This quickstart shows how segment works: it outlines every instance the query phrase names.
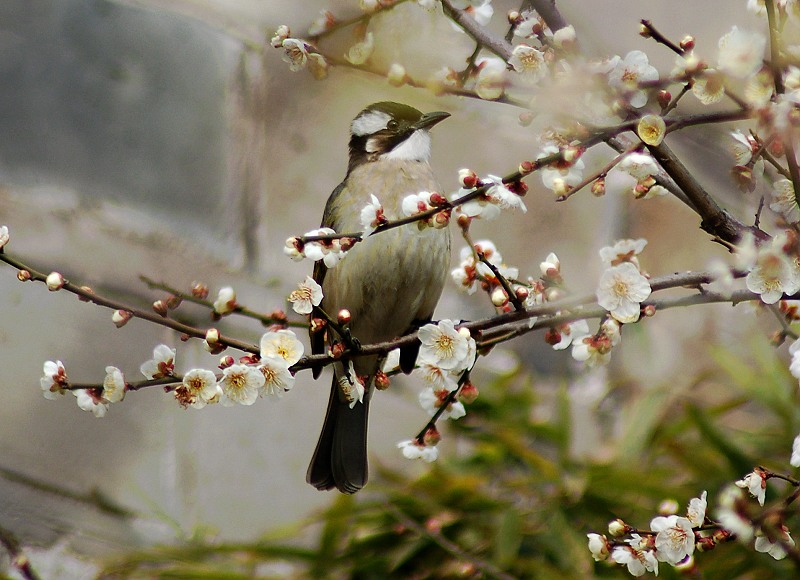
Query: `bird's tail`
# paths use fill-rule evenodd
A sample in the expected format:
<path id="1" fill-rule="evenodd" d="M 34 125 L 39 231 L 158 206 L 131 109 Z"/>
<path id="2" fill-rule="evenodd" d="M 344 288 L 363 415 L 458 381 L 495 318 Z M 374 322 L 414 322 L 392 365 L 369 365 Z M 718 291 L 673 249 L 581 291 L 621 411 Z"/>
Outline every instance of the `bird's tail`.
<path id="1" fill-rule="evenodd" d="M 356 403 L 351 410 L 350 404 L 341 398 L 336 378 L 334 376 L 326 415 L 321 434 L 306 475 L 307 482 L 320 490 L 328 490 L 335 487 L 342 493 L 351 494 L 357 492 L 366 484 L 368 477 L 367 450 L 367 430 L 370 393 L 371 389 L 367 388 L 362 402 Z"/>

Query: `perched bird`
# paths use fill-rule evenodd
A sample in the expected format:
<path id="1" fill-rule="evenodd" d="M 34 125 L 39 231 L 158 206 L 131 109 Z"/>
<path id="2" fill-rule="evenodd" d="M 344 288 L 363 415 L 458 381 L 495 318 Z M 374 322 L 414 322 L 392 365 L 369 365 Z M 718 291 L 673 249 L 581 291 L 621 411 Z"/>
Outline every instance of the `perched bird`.
<path id="1" fill-rule="evenodd" d="M 362 345 L 391 340 L 413 331 L 430 320 L 445 283 L 450 257 L 449 229 L 421 228 L 413 223 L 373 235 L 354 245 L 334 268 L 328 268 L 320 261 L 315 265 L 314 278 L 322 286 L 324 297 L 320 306 L 331 317 L 346 308 L 351 314 L 350 335 Z M 369 106 L 359 113 L 351 124 L 348 171 L 344 180 L 333 192 L 327 202 L 321 225 L 342 233 L 362 231 L 360 213 L 374 194 L 382 204 L 387 220 L 402 218 L 401 201 L 409 195 L 440 190 L 429 163 L 431 151 L 430 129 L 450 115 L 444 112 L 422 113 L 413 107 L 393 102 L 379 102 Z M 354 493 L 365 485 L 368 477 L 367 454 L 367 422 L 374 377 L 382 361 L 379 356 L 359 356 L 351 358 L 356 376 L 367 377 L 363 402 L 352 406 L 347 397 L 355 379 L 342 362 L 334 363 L 334 375 L 328 407 L 321 435 L 307 473 L 307 482 L 321 490 L 336 488 L 343 493 Z M 312 351 L 316 354 L 325 352 L 326 344 L 342 339 L 331 329 L 311 334 Z M 401 366 L 406 373 L 413 369 L 419 346 L 401 352 Z M 322 372 L 319 368 L 314 371 L 315 378 Z"/>

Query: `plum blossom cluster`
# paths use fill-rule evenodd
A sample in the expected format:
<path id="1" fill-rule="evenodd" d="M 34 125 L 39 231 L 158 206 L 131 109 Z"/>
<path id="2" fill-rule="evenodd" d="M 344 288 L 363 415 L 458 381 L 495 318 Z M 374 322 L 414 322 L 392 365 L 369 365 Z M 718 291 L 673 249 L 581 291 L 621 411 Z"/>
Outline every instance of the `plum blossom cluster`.
<path id="1" fill-rule="evenodd" d="M 419 404 L 432 416 L 447 419 L 458 419 L 466 414 L 465 404 L 473 402 L 478 396 L 478 390 L 470 381 L 458 381 L 474 365 L 477 353 L 475 341 L 466 327 L 457 329 L 455 321 L 444 319 L 435 324 L 428 324 L 419 329 L 418 334 L 421 345 L 414 374 L 422 379 L 426 386 L 419 394 Z M 435 427 L 430 427 L 422 438 L 400 442 L 398 446 L 406 458 L 433 461 L 438 457 L 437 445 L 441 437 Z"/>
<path id="2" fill-rule="evenodd" d="M 288 256 L 295 261 L 301 261 L 306 258 L 315 261 L 322 261 L 329 268 L 335 267 L 355 242 L 352 238 L 325 238 L 325 236 L 335 236 L 336 232 L 331 228 L 324 227 L 307 232 L 301 237 L 291 237 L 286 240 L 283 250 L 284 254 Z M 306 241 L 306 238 L 313 238 L 321 235 L 324 239 Z"/>
<path id="3" fill-rule="evenodd" d="M 800 290 L 800 240 L 795 232 L 789 230 L 777 235 L 768 243 L 755 248 L 749 240 L 745 240 L 740 246 L 739 260 L 741 265 L 748 273 L 745 280 L 747 288 L 760 296 L 761 301 L 766 304 L 776 304 L 784 295 L 791 296 Z"/>
<path id="4" fill-rule="evenodd" d="M 622 324 L 635 322 L 639 320 L 640 314 L 640 304 L 650 296 L 651 289 L 648 279 L 641 271 L 637 256 L 643 249 L 647 242 L 642 239 L 634 240 L 626 239 L 618 241 L 611 247 L 605 247 L 600 250 L 600 255 L 606 267 L 600 278 L 596 294 L 598 304 L 607 311 L 613 319 Z"/>
<path id="5" fill-rule="evenodd" d="M 722 531 L 717 538 L 714 533 L 705 530 L 707 502 L 707 494 L 704 490 L 700 497 L 691 499 L 684 515 L 677 515 L 677 502 L 667 501 L 662 504 L 661 514 L 651 520 L 649 530 L 637 530 L 618 518 L 609 524 L 609 536 L 593 533 L 588 534 L 588 547 L 595 561 L 607 560 L 626 567 L 629 573 L 637 577 L 649 572 L 658 574 L 660 562 L 674 566 L 683 565 L 690 561 L 696 549 L 705 550 L 712 548 L 717 542 L 727 539 L 730 535 Z"/>
<path id="6" fill-rule="evenodd" d="M 434 213 L 426 218 L 422 218 L 416 221 L 417 226 L 421 231 L 428 227 L 439 229 L 446 227 L 449 223 L 451 211 L 447 204 L 447 198 L 436 192 L 421 192 L 407 196 L 402 200 L 401 207 L 402 212 L 405 217 L 412 217 L 432 210 L 436 208 L 442 207 L 442 210 Z"/>
<path id="7" fill-rule="evenodd" d="M 588 533 L 588 547 L 595 561 L 610 561 L 623 566 L 634 576 L 641 576 L 648 572 L 658 574 L 659 563 L 663 562 L 687 570 L 693 569 L 693 553 L 713 550 L 718 544 L 734 540 L 751 545 L 757 552 L 765 553 L 777 560 L 785 558 L 790 550 L 795 550 L 795 542 L 783 519 L 783 511 L 775 511 L 768 519 L 759 514 L 752 499 L 761 507 L 765 505 L 767 481 L 774 477 L 790 482 L 795 488 L 800 486 L 800 481 L 758 467 L 720 492 L 713 520 L 707 513 L 707 492 L 690 501 L 685 515 L 677 515 L 677 503 L 672 500 L 664 501 L 659 510 L 661 514 L 651 520 L 649 530 L 637 530 L 620 519 L 614 520 L 609 524 L 608 535 Z M 800 434 L 793 441 L 790 463 L 793 467 L 800 467 Z"/>
<path id="8" fill-rule="evenodd" d="M 292 37 L 289 27 L 285 25 L 280 25 L 270 41 L 273 48 L 284 50 L 282 58 L 289 66 L 289 68 L 293 73 L 306 68 L 318 81 L 328 76 L 329 62 L 317 51 L 313 45 L 301 39 Z M 323 26 L 330 27 L 334 21 L 331 15 Z"/>
<path id="9" fill-rule="evenodd" d="M 182 376 L 175 373 L 176 350 L 162 343 L 154 348 L 153 357 L 140 365 L 140 371 L 146 381 L 140 385 L 134 385 L 126 381 L 121 371 L 113 366 L 106 367 L 106 375 L 102 385 L 84 388 L 73 388 L 67 376 L 65 367 L 61 361 L 48 361 L 44 363 L 40 384 L 45 398 L 53 400 L 71 390 L 80 409 L 91 412 L 98 418 L 105 416 L 110 404 L 122 401 L 127 391 L 156 381 L 172 392 L 177 402 L 183 407 L 202 408 L 209 404 L 220 403 L 224 406 L 231 406 L 236 404 L 251 405 L 261 396 L 280 396 L 293 387 L 295 379 L 289 368 L 300 360 L 305 348 L 292 331 L 285 329 L 268 331 L 260 338 L 260 356 L 246 355 L 237 362 L 230 356 L 222 357 L 219 365 L 220 373 L 198 368 L 189 370 Z"/>

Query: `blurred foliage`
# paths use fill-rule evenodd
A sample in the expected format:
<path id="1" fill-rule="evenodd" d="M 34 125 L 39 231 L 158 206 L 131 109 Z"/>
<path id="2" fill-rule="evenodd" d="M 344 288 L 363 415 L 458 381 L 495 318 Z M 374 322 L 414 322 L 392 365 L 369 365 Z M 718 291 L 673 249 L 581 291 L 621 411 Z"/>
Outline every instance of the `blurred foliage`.
<path id="1" fill-rule="evenodd" d="M 608 521 L 619 517 L 635 527 L 647 529 L 662 500 L 673 497 L 683 507 L 705 489 L 709 492 L 709 515 L 713 518 L 718 490 L 760 465 L 786 474 L 793 437 L 800 431 L 797 382 L 762 338 L 756 338 L 746 358 L 718 348 L 709 348 L 707 368 L 700 376 L 683 376 L 677 365 L 674 379 L 662 385 L 639 385 L 629 380 L 611 386 L 591 406 L 601 435 L 592 437 L 590 452 L 575 453 L 574 440 L 589 433 L 583 420 L 575 423 L 575 406 L 586 398 L 564 379 L 559 386 L 522 371 L 484 381 L 479 399 L 469 407 L 467 417 L 449 424 L 446 437 L 457 444 L 419 478 L 379 467 L 369 486 L 355 497 L 335 496 L 329 508 L 316 518 L 280 535 L 244 544 L 220 544 L 202 536 L 176 546 L 154 548 L 107 564 L 107 577 L 216 578 L 276 577 L 319 578 L 554 578 L 631 577 L 623 567 L 593 562 L 586 545 L 586 532 L 605 533 Z M 706 553 L 695 553 L 696 568 L 683 575 L 710 578 L 788 578 L 797 573 L 788 560 L 777 561 L 734 540 Z M 788 495 L 789 489 L 773 479 L 768 486 L 767 503 Z M 660 578 L 676 578 L 682 573 L 662 563 Z"/>

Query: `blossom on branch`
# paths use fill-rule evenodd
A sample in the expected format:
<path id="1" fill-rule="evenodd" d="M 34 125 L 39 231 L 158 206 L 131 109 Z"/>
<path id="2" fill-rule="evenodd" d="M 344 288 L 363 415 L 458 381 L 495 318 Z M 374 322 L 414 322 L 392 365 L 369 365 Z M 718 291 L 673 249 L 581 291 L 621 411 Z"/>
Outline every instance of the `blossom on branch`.
<path id="1" fill-rule="evenodd" d="M 221 316 L 227 315 L 233 312 L 237 307 L 236 294 L 233 288 L 229 286 L 220 289 L 217 298 L 212 305 L 215 313 Z"/>
<path id="2" fill-rule="evenodd" d="M 754 544 L 754 548 L 757 552 L 766 553 L 776 560 L 780 560 L 786 557 L 787 553 L 785 548 L 778 541 L 772 542 L 760 529 L 756 534 L 756 538 Z M 791 536 L 788 529 L 785 525 L 781 525 L 778 534 L 781 540 L 794 548 L 795 542 Z"/>
<path id="3" fill-rule="evenodd" d="M 360 213 L 360 220 L 364 237 L 369 236 L 377 227 L 389 222 L 384 214 L 384 209 L 377 197 L 373 194 L 370 195 L 371 200 L 367 205 L 363 207 Z"/>
<path id="4" fill-rule="evenodd" d="M 257 400 L 260 390 L 265 385 L 265 376 L 259 369 L 241 364 L 234 364 L 224 369 L 222 377 L 218 383 L 222 391 L 221 404 L 224 406 L 233 406 L 234 404 L 251 405 Z"/>
<path id="5" fill-rule="evenodd" d="M 290 390 L 293 386 L 296 378 L 290 373 L 288 361 L 278 356 L 263 357 L 258 369 L 264 377 L 264 383 L 259 390 L 262 395 L 271 395 L 280 397 L 284 392 Z"/>
<path id="6" fill-rule="evenodd" d="M 179 404 L 183 407 L 191 406 L 198 409 L 205 407 L 207 404 L 218 401 L 222 393 L 221 387 L 217 383 L 217 379 L 214 373 L 208 370 L 202 369 L 192 369 L 185 374 L 181 384 L 174 390 L 174 395 Z"/>
<path id="7" fill-rule="evenodd" d="M 599 250 L 599 255 L 605 266 L 609 267 L 618 265 L 627 262 L 631 263 L 638 269 L 640 269 L 638 259 L 635 257 L 642 252 L 647 244 L 647 240 L 642 238 L 637 239 L 625 239 L 619 240 L 612 246 L 605 246 Z"/>
<path id="8" fill-rule="evenodd" d="M 658 573 L 658 561 L 653 551 L 646 548 L 646 542 L 637 534 L 632 534 L 631 539 L 627 540 L 628 546 L 618 546 L 614 548 L 611 554 L 611 559 L 618 564 L 626 566 L 630 574 L 637 577 L 643 575 L 648 572 Z"/>
<path id="9" fill-rule="evenodd" d="M 758 71 L 761 67 L 766 46 L 766 38 L 759 33 L 740 30 L 736 25 L 731 30 L 719 39 L 719 49 L 718 64 L 720 70 L 736 78 L 746 78 Z"/>
<path id="10" fill-rule="evenodd" d="M 775 304 L 785 294 L 790 295 L 800 290 L 800 271 L 797 261 L 786 255 L 783 249 L 786 239 L 784 235 L 774 237 L 769 247 L 759 248 L 754 266 L 745 279 L 746 285 L 750 291 L 760 295 L 761 301 L 766 304 Z"/>
<path id="11" fill-rule="evenodd" d="M 153 351 L 153 358 L 147 361 L 140 366 L 140 371 L 147 380 L 164 378 L 173 375 L 174 371 L 174 361 L 177 351 L 163 344 L 159 344 Z"/>
<path id="12" fill-rule="evenodd" d="M 514 47 L 509 63 L 515 72 L 519 73 L 519 77 L 524 83 L 533 85 L 537 83 L 548 75 L 549 70 L 545 61 L 545 56 L 542 51 L 526 44 L 520 44 Z"/>
<path id="13" fill-rule="evenodd" d="M 448 370 L 458 369 L 463 370 L 470 367 L 474 361 L 474 349 L 470 348 L 470 340 L 474 343 L 474 339 L 469 338 L 469 331 L 465 330 L 466 335 L 454 328 L 454 321 L 443 318 L 438 324 L 428 324 L 419 329 L 418 337 L 422 345 L 419 352 L 420 358 L 438 366 L 443 369 Z"/>
<path id="14" fill-rule="evenodd" d="M 608 74 L 608 80 L 610 85 L 625 91 L 629 104 L 635 108 L 642 108 L 647 102 L 647 93 L 639 87 L 640 83 L 659 80 L 659 74 L 656 68 L 650 65 L 647 55 L 643 51 L 635 50 L 628 53 L 623 60 L 617 57 L 614 66 Z"/>
<path id="15" fill-rule="evenodd" d="M 41 389 L 45 398 L 49 400 L 55 400 L 58 395 L 63 395 L 65 392 L 64 386 L 68 385 L 68 380 L 64 366 L 61 361 L 46 361 L 43 366 L 43 376 L 40 380 Z"/>
<path id="16" fill-rule="evenodd" d="M 608 311 L 617 320 L 622 323 L 636 322 L 640 315 L 640 303 L 648 298 L 651 292 L 651 288 L 647 279 L 643 276 L 635 265 L 628 261 L 619 265 L 608 268 L 601 276 L 596 294 L 599 305 Z"/>
<path id="17" fill-rule="evenodd" d="M 445 402 L 450 394 L 451 389 L 443 388 L 444 389 L 425 388 L 420 393 L 418 397 L 420 406 L 432 417 Z M 454 400 L 449 403 L 446 409 L 440 416 L 443 419 L 457 419 L 466 415 L 466 411 L 463 403 Z"/>
<path id="18" fill-rule="evenodd" d="M 285 361 L 287 366 L 293 365 L 299 361 L 304 352 L 304 346 L 293 331 L 286 329 L 267 332 L 260 338 L 260 355 L 262 359 L 269 358 L 277 358 Z"/>
<path id="19" fill-rule="evenodd" d="M 298 289 L 293 291 L 289 296 L 288 300 L 292 303 L 293 310 L 299 314 L 310 314 L 315 306 L 317 306 L 322 302 L 323 295 L 321 286 L 311 277 L 307 276 L 303 283 L 298 285 Z"/>
<path id="20" fill-rule="evenodd" d="M 107 366 L 105 370 L 106 374 L 103 383 L 102 397 L 110 403 L 115 403 L 123 400 L 126 392 L 126 384 L 122 372 L 117 368 L 113 366 Z"/>
<path id="21" fill-rule="evenodd" d="M 689 519 L 675 515 L 664 517 L 655 517 L 650 524 L 650 529 L 657 534 L 655 540 L 656 555 L 658 560 L 666 562 L 674 566 L 693 553 L 695 548 L 695 538 L 691 523 Z"/>
<path id="22" fill-rule="evenodd" d="M 437 446 L 427 446 L 416 439 L 398 442 L 397 446 L 401 451 L 404 457 L 408 459 L 421 459 L 426 462 L 430 463 L 434 461 L 438 458 L 438 450 Z"/>
<path id="23" fill-rule="evenodd" d="M 756 498 L 759 504 L 763 506 L 765 502 L 766 484 L 766 479 L 764 473 L 758 469 L 748 474 L 742 479 L 736 482 L 736 486 L 748 490 L 751 495 Z"/>
<path id="24" fill-rule="evenodd" d="M 783 217 L 786 222 L 790 224 L 797 223 L 800 219 L 800 213 L 793 184 L 789 179 L 779 179 L 773 183 L 771 194 L 773 200 L 769 205 L 770 209 Z"/>
<path id="25" fill-rule="evenodd" d="M 85 411 L 90 412 L 97 418 L 101 418 L 105 416 L 109 406 L 109 402 L 100 395 L 101 389 L 79 389 L 71 391 L 76 398 L 76 402 L 79 408 Z"/>

